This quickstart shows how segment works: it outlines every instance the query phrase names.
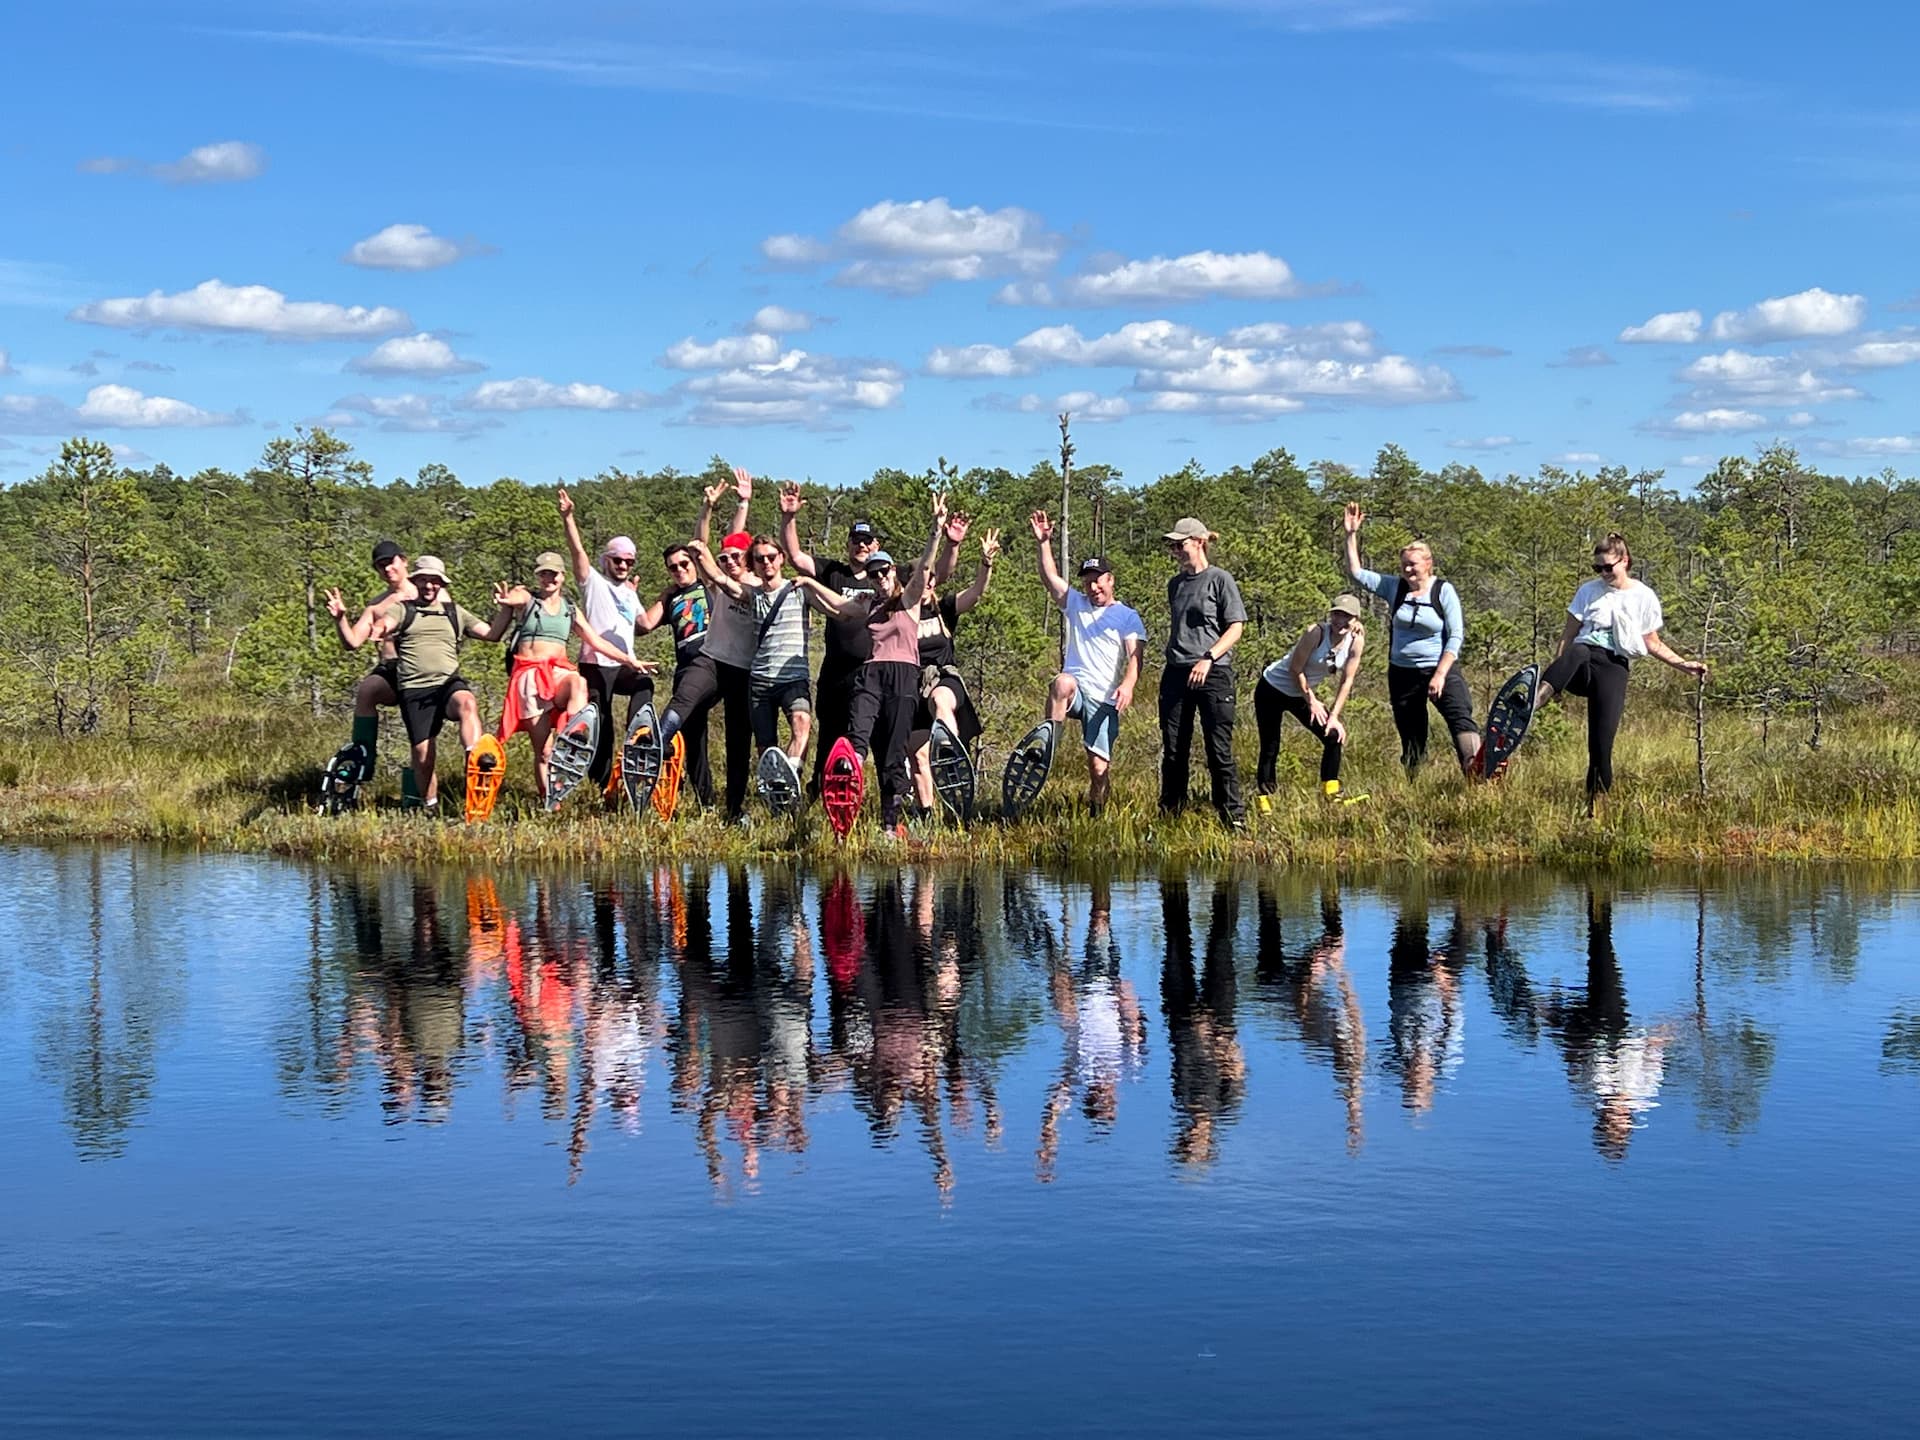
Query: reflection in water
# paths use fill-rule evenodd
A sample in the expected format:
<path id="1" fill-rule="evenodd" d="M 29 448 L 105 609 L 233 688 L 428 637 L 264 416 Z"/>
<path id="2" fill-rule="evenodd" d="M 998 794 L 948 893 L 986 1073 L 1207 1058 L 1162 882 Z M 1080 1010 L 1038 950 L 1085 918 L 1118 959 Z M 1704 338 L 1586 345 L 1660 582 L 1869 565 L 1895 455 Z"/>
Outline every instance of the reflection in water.
<path id="1" fill-rule="evenodd" d="M 1345 1110 L 1348 1153 L 1358 1154 L 1364 1144 L 1364 1107 L 1367 1046 L 1364 1017 L 1356 989 L 1346 964 L 1346 943 L 1339 894 L 1329 882 L 1319 893 L 1319 935 L 1291 957 L 1284 947 L 1281 898 L 1270 878 L 1263 877 L 1258 889 L 1258 975 L 1261 997 L 1281 1011 L 1310 1052 L 1330 1063 Z"/>
<path id="2" fill-rule="evenodd" d="M 269 1034 L 280 1093 L 332 1116 L 377 1113 L 389 1126 L 443 1125 L 487 1089 L 514 1115 L 550 1127 L 576 1181 L 595 1146 L 681 1146 L 721 1196 L 754 1192 L 770 1170 L 801 1167 L 833 1115 L 852 1115 L 874 1149 L 909 1156 L 943 1197 L 1008 1145 L 1044 1184 L 1072 1175 L 1124 1128 L 1196 1174 L 1219 1165 L 1246 1124 L 1254 1078 L 1302 1056 L 1350 1157 L 1367 1155 L 1395 1111 L 1367 1113 L 1370 1079 L 1385 1075 L 1409 1119 L 1456 1110 L 1473 1011 L 1476 1080 L 1509 1055 L 1557 1055 L 1599 1155 L 1621 1163 L 1661 1106 L 1683 1098 L 1703 1127 L 1734 1138 L 1755 1128 L 1774 1067 L 1776 1037 L 1756 1019 L 1752 990 L 1808 968 L 1826 984 L 1852 984 L 1879 900 L 1852 882 L 1826 892 L 1771 883 L 1687 895 L 1679 926 L 1659 900 L 1674 987 L 1628 991 L 1648 906 L 1595 885 L 1573 906 L 1554 888 L 1344 898 L 1331 881 L 1276 873 L 1086 882 L 989 870 L 808 874 L 793 869 L 684 866 L 630 871 L 616 880 L 284 869 L 262 963 L 281 966 Z M 58 937 L 0 970 L 0 1019 L 28 1013 L 37 1066 L 84 1158 L 119 1156 L 154 1107 L 168 1038 L 185 1028 L 189 942 L 209 925 L 175 916 L 174 861 L 135 851 L 48 856 L 10 904 L 14 932 Z M 1886 1020 L 1880 1068 L 1920 1073 L 1920 1010 L 1909 1003 Z M 1171 1102 L 1166 1112 L 1129 1095 L 1148 1083 Z"/>

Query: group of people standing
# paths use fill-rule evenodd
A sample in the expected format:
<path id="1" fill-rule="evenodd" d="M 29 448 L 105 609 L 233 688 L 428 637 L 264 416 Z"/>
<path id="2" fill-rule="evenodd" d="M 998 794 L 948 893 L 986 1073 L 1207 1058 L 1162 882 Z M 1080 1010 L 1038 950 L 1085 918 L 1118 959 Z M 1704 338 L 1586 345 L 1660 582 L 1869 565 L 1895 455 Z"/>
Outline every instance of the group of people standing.
<path id="1" fill-rule="evenodd" d="M 937 722 L 971 752 L 982 727 L 955 646 L 961 621 L 986 595 L 1002 551 L 997 530 L 985 529 L 970 584 L 946 591 L 973 522 L 934 493 L 926 538 L 914 556 L 895 559 L 870 520 L 847 526 L 844 557 L 810 554 L 798 533 L 805 500 L 797 483 L 778 488 L 778 535 L 748 530 L 753 477 L 740 469 L 706 490 L 692 537 L 663 549 L 664 584 L 643 590 L 632 538 L 617 534 L 590 555 L 565 488 L 557 497 L 567 551 L 539 555 L 532 586 L 496 584 L 486 619 L 455 602 L 443 564 L 382 540 L 372 558 L 387 590 L 355 618 L 334 590 L 327 604 L 349 649 L 378 644 L 384 658 L 356 689 L 354 735 L 371 764 L 381 706 L 397 706 L 412 749 L 407 803 L 435 806 L 435 737 L 451 718 L 470 752 L 482 736 L 478 704 L 458 665 L 462 638 L 507 644 L 509 681 L 497 738 L 527 732 L 543 800 L 551 738 L 591 701 L 603 719 L 589 777 L 605 787 L 613 765 L 615 705 L 625 697 L 627 726 L 653 698 L 658 665 L 636 658 L 636 639 L 664 625 L 674 637 L 674 675 L 658 738 L 663 746 L 683 736 L 685 781 L 704 804 L 715 800 L 706 740 L 710 712 L 720 709 L 725 737 L 723 811 L 729 823 L 742 820 L 755 751 L 781 750 L 797 781 L 809 745 L 815 750 L 810 793 L 820 794 L 839 738 L 876 763 L 882 827 L 900 833 L 909 807 L 924 814 L 936 805 L 930 743 Z M 1158 695 L 1162 811 L 1185 808 L 1195 728 L 1201 733 L 1214 810 L 1236 830 L 1246 819 L 1233 745 L 1237 698 L 1233 657 L 1249 618 L 1234 576 L 1209 558 L 1219 535 L 1189 516 L 1163 536 L 1176 569 L 1167 582 L 1167 625 Z M 1389 702 L 1409 774 L 1425 760 L 1431 706 L 1447 725 L 1462 772 L 1477 773 L 1482 739 L 1459 660 L 1466 631 L 1460 597 L 1421 540 L 1402 548 L 1396 574 L 1367 570 L 1358 550 L 1365 511 L 1348 503 L 1343 518 L 1347 567 L 1357 586 L 1387 604 Z M 1030 517 L 1040 581 L 1063 616 L 1063 663 L 1046 688 L 1043 718 L 1057 728 L 1077 719 L 1087 766 L 1087 801 L 1096 812 L 1107 802 L 1119 730 L 1142 676 L 1147 630 L 1139 612 L 1117 599 L 1114 568 L 1105 555 L 1084 557 L 1070 582 L 1053 556 L 1053 521 L 1039 510 Z M 1707 669 L 1664 644 L 1659 596 L 1633 576 L 1626 540 L 1611 533 L 1594 546 L 1594 575 L 1571 599 L 1557 656 L 1540 677 L 1535 704 L 1567 692 L 1589 699 L 1589 803 L 1613 783 L 1612 754 L 1632 660 L 1648 655 L 1702 677 Z M 1290 715 L 1319 742 L 1321 791 L 1339 800 L 1349 705 L 1366 645 L 1363 601 L 1342 593 L 1254 683 L 1258 791 L 1275 791 L 1283 721 Z M 710 541 L 713 511 L 732 491 L 733 521 L 716 551 Z M 810 609 L 823 617 L 823 656 L 810 680 Z M 570 572 L 581 601 L 565 594 Z"/>

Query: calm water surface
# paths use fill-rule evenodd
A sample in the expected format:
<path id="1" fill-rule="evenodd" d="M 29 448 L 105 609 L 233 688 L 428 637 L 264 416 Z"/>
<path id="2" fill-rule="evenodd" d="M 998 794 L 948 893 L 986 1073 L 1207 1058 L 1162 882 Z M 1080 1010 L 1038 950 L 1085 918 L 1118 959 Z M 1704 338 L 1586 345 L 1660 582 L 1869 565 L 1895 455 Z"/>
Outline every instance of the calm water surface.
<path id="1" fill-rule="evenodd" d="M 1895 1433 L 1913 1425 L 1920 1265 L 1920 900 L 1898 883 L 1849 873 L 1581 886 L 1541 877 L 1339 888 L 1294 875 L 1177 875 L 1106 883 L 1002 872 L 803 875 L 781 870 L 665 869 L 596 877 L 358 871 L 140 850 L 0 851 L 0 1427 L 6 1434 L 943 1433 Z"/>

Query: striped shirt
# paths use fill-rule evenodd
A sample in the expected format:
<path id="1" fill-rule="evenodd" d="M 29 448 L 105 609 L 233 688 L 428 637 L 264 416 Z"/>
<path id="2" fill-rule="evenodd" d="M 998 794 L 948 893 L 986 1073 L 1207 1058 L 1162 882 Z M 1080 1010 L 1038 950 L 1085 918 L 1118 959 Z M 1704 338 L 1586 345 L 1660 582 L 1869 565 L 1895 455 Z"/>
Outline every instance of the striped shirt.
<path id="1" fill-rule="evenodd" d="M 808 676 L 808 631 L 806 602 L 793 581 L 789 580 L 773 588 L 756 590 L 754 596 L 756 623 L 759 628 L 759 639 L 751 667 L 751 678 L 754 687 L 768 687 L 794 681 L 805 681 Z"/>

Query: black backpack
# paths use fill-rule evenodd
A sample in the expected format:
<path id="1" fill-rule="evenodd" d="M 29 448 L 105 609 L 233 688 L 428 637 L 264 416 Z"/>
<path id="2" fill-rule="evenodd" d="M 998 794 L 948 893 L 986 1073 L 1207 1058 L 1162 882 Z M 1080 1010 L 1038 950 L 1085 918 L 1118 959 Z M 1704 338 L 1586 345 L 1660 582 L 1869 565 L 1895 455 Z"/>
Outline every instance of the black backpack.
<path id="1" fill-rule="evenodd" d="M 1441 597 L 1442 588 L 1452 588 L 1449 581 L 1438 579 L 1433 586 L 1428 600 L 1414 600 L 1414 606 L 1429 605 L 1441 616 L 1441 640 L 1443 652 L 1451 636 L 1450 627 L 1444 609 L 1436 603 Z M 1389 610 L 1389 641 L 1391 644 L 1391 626 L 1398 609 L 1409 599 L 1411 587 L 1403 575 L 1398 581 L 1394 598 Z M 1455 590 L 1455 603 L 1458 604 L 1458 596 Z"/>

